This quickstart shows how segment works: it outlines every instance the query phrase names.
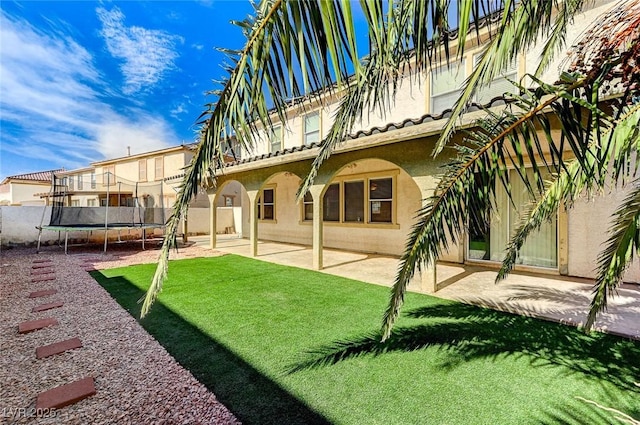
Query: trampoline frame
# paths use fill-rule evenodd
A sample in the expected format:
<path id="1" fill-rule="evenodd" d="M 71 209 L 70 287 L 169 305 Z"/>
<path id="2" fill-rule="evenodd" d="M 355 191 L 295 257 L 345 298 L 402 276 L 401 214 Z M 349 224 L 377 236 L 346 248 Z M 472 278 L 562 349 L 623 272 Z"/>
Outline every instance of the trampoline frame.
<path id="1" fill-rule="evenodd" d="M 145 250 L 146 232 L 147 229 L 165 228 L 165 225 L 153 224 L 121 225 L 115 224 L 111 224 L 106 227 L 102 225 L 90 226 L 77 225 L 77 226 L 70 225 L 64 226 L 53 226 L 49 225 L 36 227 L 39 229 L 37 248 L 36 252 L 40 252 L 41 242 L 42 230 L 65 232 L 65 240 L 64 244 L 65 254 L 68 254 L 68 232 L 87 231 L 87 232 L 104 230 L 105 234 L 104 239 L 104 245 L 103 252 L 106 253 L 108 240 L 108 231 L 111 230 L 142 230 L 142 249 Z"/>
<path id="2" fill-rule="evenodd" d="M 42 212 L 41 225 L 35 227 L 39 230 L 37 248 L 36 252 L 40 252 L 42 231 L 44 230 L 61 232 L 65 231 L 65 254 L 68 254 L 68 232 L 86 231 L 89 232 L 95 231 L 104 230 L 104 244 L 103 253 L 107 253 L 108 235 L 109 230 L 136 230 L 140 229 L 142 232 L 142 249 L 145 250 L 146 231 L 149 229 L 165 229 L 165 224 L 136 222 L 128 223 L 108 223 L 109 209 L 114 207 L 109 206 L 109 202 L 110 173 L 106 173 L 107 179 L 107 184 L 105 212 L 105 220 L 104 224 L 87 224 L 43 225 L 46 208 Z M 55 197 L 67 197 L 66 189 L 61 193 L 56 193 L 56 176 L 52 173 L 52 185 L 49 195 L 52 199 Z M 136 194 L 135 198 L 136 204 L 140 203 L 137 194 L 138 186 L 138 182 L 135 182 L 136 188 Z M 162 184 L 160 187 L 160 196 L 162 199 Z M 121 236 L 118 232 L 118 240 Z M 119 205 L 114 208 L 120 208 Z M 52 217 L 54 212 L 52 208 Z M 86 238 L 89 239 L 89 233 Z M 60 242 L 60 236 L 57 241 Z"/>

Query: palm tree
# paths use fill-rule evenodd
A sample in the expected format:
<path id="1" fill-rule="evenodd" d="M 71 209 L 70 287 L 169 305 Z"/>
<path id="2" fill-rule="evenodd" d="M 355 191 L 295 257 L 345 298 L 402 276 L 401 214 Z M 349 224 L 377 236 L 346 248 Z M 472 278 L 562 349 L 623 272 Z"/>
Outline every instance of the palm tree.
<path id="1" fill-rule="evenodd" d="M 494 206 L 496 184 L 501 184 L 510 197 L 510 178 L 505 168 L 512 165 L 537 202 L 529 207 L 528 213 L 511 241 L 499 279 L 508 273 L 525 238 L 564 205 L 569 205 L 582 191 L 602 189 L 607 179 L 626 184 L 637 168 L 632 160 L 638 149 L 639 105 L 631 101 L 639 92 L 640 14 L 638 0 L 622 1 L 604 17 L 605 28 L 585 33 L 582 43 L 573 50 L 574 62 L 559 82 L 543 82 L 537 77 L 564 46 L 565 35 L 573 17 L 586 7 L 587 1 L 509 0 L 427 0 L 381 0 L 360 2 L 360 10 L 353 10 L 351 1 L 309 1 L 265 0 L 255 7 L 255 15 L 240 23 L 248 41 L 241 51 L 227 51 L 230 63 L 219 89 L 211 92 L 216 98 L 197 121 L 201 128 L 198 149 L 187 169 L 170 218 L 156 273 L 144 300 L 142 315 L 146 314 L 159 293 L 167 271 L 170 248 L 175 244 L 178 222 L 200 187 L 209 185 L 221 168 L 228 136 L 232 134 L 246 151 L 254 148 L 257 127 L 270 128 L 273 115 L 284 122 L 290 99 L 303 99 L 325 102 L 326 94 L 340 93 L 341 103 L 332 126 L 298 194 L 299 198 L 308 190 L 322 164 L 349 133 L 354 123 L 370 110 L 389 111 L 401 77 L 418 78 L 421 72 L 464 55 L 466 41 L 481 41 L 480 22 L 488 22 L 490 38 L 475 69 L 467 81 L 438 142 L 435 156 L 452 140 L 456 124 L 475 91 L 502 73 L 517 55 L 541 37 L 545 42 L 538 72 L 530 77 L 537 88 L 532 91 L 514 81 L 517 93 L 510 96 L 510 106 L 500 113 L 490 112 L 476 124 L 479 131 L 466 134 L 463 142 L 455 147 L 459 156 L 449 164 L 429 203 L 419 211 L 419 219 L 409 237 L 383 321 L 383 339 L 388 337 L 401 307 L 408 282 L 418 268 L 432 266 L 452 236 L 453 243 L 461 237 L 466 225 L 485 229 Z M 624 201 L 614 219 L 610 240 L 600 256 L 598 277 L 588 326 L 606 305 L 607 294 L 614 290 L 639 244 L 640 191 L 633 183 L 630 197 Z M 368 53 L 362 60 L 358 50 L 359 24 L 363 20 L 367 31 Z M 551 122 L 560 121 L 561 140 L 551 138 Z M 606 85 L 617 82 L 616 96 L 603 96 Z M 533 164 L 533 176 L 523 172 L 525 161 Z M 536 153 L 551 152 L 541 161 Z M 606 43 L 600 36 L 606 31 Z"/>

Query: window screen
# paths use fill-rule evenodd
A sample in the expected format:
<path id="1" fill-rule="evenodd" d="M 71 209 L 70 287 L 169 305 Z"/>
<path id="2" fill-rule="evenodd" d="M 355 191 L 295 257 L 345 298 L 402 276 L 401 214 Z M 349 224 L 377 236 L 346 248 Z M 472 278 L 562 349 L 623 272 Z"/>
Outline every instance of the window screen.
<path id="1" fill-rule="evenodd" d="M 441 67 L 433 71 L 431 75 L 431 113 L 439 113 L 452 107 L 459 96 L 461 87 L 465 78 L 465 62 L 463 60 L 459 63 Z"/>
<path id="2" fill-rule="evenodd" d="M 324 221 L 340 221 L 340 189 L 339 184 L 335 183 L 330 185 L 325 193 L 323 200 L 323 217 Z"/>
<path id="3" fill-rule="evenodd" d="M 364 181 L 356 181 L 354 182 L 344 182 L 344 222 L 360 222 L 364 221 Z"/>
<path id="4" fill-rule="evenodd" d="M 309 114 L 305 115 L 304 120 L 304 144 L 307 145 L 319 142 L 320 136 L 320 119 L 319 112 L 314 112 Z"/>
<path id="5" fill-rule="evenodd" d="M 386 178 L 384 179 L 373 179 L 369 181 L 369 190 L 370 222 L 379 222 L 392 223 L 392 209 L 393 189 L 392 178 Z"/>

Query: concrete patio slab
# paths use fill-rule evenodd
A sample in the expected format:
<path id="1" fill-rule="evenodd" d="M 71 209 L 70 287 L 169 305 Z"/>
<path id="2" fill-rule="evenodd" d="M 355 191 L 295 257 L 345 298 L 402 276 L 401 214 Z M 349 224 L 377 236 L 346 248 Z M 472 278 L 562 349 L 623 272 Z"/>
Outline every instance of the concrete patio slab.
<path id="1" fill-rule="evenodd" d="M 501 283 L 495 284 L 496 271 L 481 266 L 445 263 L 438 263 L 436 271 L 438 291 L 429 295 L 509 312 L 577 326 L 584 324 L 586 320 L 593 287 L 593 280 L 560 276 L 514 272 Z M 321 272 L 385 286 L 392 286 L 400 260 L 396 257 L 324 249 L 324 267 Z M 594 327 L 598 330 L 640 340 L 640 285 L 626 284 L 620 288 L 617 296 L 610 298 L 607 311 L 600 315 Z M 290 266 L 312 269 L 312 247 L 271 242 L 259 241 L 257 259 Z M 218 251 L 251 257 L 249 240 L 219 235 L 216 246 Z M 408 290 L 421 293 L 418 275 L 409 285 Z M 189 238 L 202 246 L 209 246 L 209 236 Z"/>

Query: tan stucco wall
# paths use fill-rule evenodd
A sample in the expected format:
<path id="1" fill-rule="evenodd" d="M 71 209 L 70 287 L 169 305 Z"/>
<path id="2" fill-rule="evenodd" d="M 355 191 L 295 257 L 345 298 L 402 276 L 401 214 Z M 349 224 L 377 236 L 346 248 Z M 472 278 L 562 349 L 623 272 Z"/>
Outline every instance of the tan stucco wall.
<path id="1" fill-rule="evenodd" d="M 604 244 L 608 238 L 607 232 L 611 225 L 611 216 L 626 196 L 628 192 L 624 190 L 619 191 L 598 196 L 589 199 L 585 198 L 577 201 L 572 209 L 568 210 L 568 238 L 569 260 L 568 269 L 569 275 L 592 278 L 596 277 L 596 270 L 598 253 L 604 248 Z M 640 283 L 640 265 L 637 260 L 630 268 L 625 276 L 624 281 Z"/>
<path id="2" fill-rule="evenodd" d="M 280 173 L 270 179 L 266 183 L 266 187 L 275 187 L 275 200 L 276 206 L 275 221 L 265 220 L 260 221 L 258 233 L 259 237 L 263 239 L 291 243 L 310 245 L 312 236 L 312 230 L 311 226 L 301 224 L 301 206 L 295 202 L 296 198 L 296 192 L 300 184 L 300 180 L 296 175 Z"/>
<path id="3" fill-rule="evenodd" d="M 16 182 L 9 182 L 9 191 L 0 194 L 0 200 L 7 200 L 10 205 L 45 205 L 45 200 L 33 195 L 39 193 L 48 192 L 50 188 L 50 184 L 40 184 Z"/>
<path id="4" fill-rule="evenodd" d="M 586 3 L 585 8 L 590 8 L 575 16 L 573 23 L 567 28 L 565 48 L 571 47 L 575 41 L 596 18 L 618 2 L 611 0 L 597 0 L 592 3 Z M 568 64 L 566 61 L 566 55 L 562 54 L 557 54 L 555 59 L 549 66 L 541 76 L 543 81 L 550 83 L 557 81 L 561 72 Z M 540 62 L 540 58 L 544 44 L 539 42 L 537 45 L 529 49 L 525 56 L 525 63 L 524 72 L 530 74 L 534 74 Z"/>

